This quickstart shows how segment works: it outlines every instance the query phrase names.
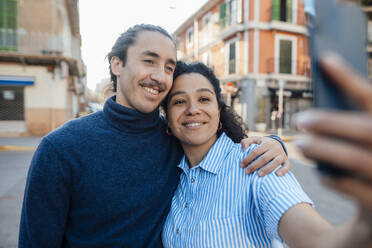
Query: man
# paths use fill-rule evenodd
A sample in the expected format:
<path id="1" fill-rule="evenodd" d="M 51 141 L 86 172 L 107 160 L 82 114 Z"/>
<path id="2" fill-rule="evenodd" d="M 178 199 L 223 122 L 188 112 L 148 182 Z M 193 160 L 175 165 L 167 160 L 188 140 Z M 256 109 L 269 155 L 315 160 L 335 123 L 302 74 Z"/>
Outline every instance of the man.
<path id="1" fill-rule="evenodd" d="M 26 187 L 22 212 L 19 242 L 19 247 L 161 247 L 160 233 L 170 207 L 171 200 L 179 179 L 179 173 L 176 166 L 182 154 L 182 150 L 174 137 L 165 135 L 166 123 L 159 115 L 158 107 L 171 88 L 176 61 L 176 47 L 171 37 L 164 29 L 151 25 L 137 25 L 122 34 L 116 42 L 108 56 L 111 76 L 117 95 L 106 101 L 103 111 L 71 121 L 44 137 L 35 154 L 30 167 Z M 267 138 L 257 151 L 257 155 L 264 154 L 251 164 L 256 168 L 264 161 L 270 161 L 264 172 L 270 171 L 285 161 L 286 157 L 279 142 Z M 248 163 L 255 158 L 247 158 Z M 275 147 L 267 152 L 269 147 Z"/>

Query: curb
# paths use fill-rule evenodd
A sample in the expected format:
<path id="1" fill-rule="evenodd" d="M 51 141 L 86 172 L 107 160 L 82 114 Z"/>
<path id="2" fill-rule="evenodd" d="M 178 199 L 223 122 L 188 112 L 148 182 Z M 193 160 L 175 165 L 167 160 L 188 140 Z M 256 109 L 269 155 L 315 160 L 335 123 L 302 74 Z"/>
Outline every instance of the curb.
<path id="1" fill-rule="evenodd" d="M 283 137 L 279 137 L 281 138 L 283 142 L 290 142 L 295 140 L 299 138 L 298 137 L 290 136 L 281 136 Z"/>
<path id="2" fill-rule="evenodd" d="M 32 151 L 36 150 L 36 147 L 30 146 L 21 146 L 7 145 L 3 145 L 5 146 L 0 146 L 0 152 L 3 151 Z"/>

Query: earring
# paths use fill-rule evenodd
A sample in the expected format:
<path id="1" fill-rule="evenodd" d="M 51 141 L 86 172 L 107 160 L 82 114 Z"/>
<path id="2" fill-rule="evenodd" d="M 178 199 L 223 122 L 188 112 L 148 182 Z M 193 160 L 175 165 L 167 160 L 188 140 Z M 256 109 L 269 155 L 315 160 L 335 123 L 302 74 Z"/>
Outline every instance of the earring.
<path id="1" fill-rule="evenodd" d="M 170 136 L 172 135 L 172 133 L 169 127 L 167 127 L 166 132 L 167 135 Z"/>
<path id="2" fill-rule="evenodd" d="M 222 128 L 222 122 L 220 120 L 219 125 L 218 131 L 219 130 L 223 129 Z"/>

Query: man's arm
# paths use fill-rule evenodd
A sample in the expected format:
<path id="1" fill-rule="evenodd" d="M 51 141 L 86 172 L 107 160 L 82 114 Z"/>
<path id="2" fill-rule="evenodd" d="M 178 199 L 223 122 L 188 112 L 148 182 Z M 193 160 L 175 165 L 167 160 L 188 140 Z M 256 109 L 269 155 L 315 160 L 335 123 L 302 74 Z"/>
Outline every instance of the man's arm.
<path id="1" fill-rule="evenodd" d="M 247 174 L 249 174 L 259 169 L 258 176 L 264 176 L 275 170 L 277 167 L 282 166 L 276 173 L 278 176 L 282 176 L 288 172 L 290 168 L 290 164 L 287 155 L 287 151 L 284 144 L 278 136 L 272 135 L 267 137 L 250 137 L 241 141 L 243 148 L 248 148 L 252 144 L 258 144 L 258 146 L 253 150 L 242 160 L 241 165 L 245 170 Z"/>
<path id="2" fill-rule="evenodd" d="M 19 247 L 46 247 L 50 248 L 57 247 L 61 247 L 68 213 L 70 195 L 69 191 L 70 181 L 70 174 L 67 166 L 48 140 L 44 138 L 35 153 L 30 166 L 27 179 L 22 210 L 19 238 Z"/>

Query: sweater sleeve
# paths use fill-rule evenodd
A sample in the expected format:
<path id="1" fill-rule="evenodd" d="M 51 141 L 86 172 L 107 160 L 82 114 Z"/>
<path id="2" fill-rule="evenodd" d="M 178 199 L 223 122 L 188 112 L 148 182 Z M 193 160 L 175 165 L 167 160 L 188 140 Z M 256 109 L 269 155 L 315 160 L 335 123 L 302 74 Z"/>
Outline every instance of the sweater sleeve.
<path id="1" fill-rule="evenodd" d="M 62 246 L 69 206 L 70 192 L 69 187 L 71 179 L 70 174 L 70 170 L 62 156 L 58 154 L 51 142 L 44 138 L 35 152 L 29 168 L 25 190 L 21 218 L 19 238 L 19 247 L 48 247 L 50 248 Z"/>

